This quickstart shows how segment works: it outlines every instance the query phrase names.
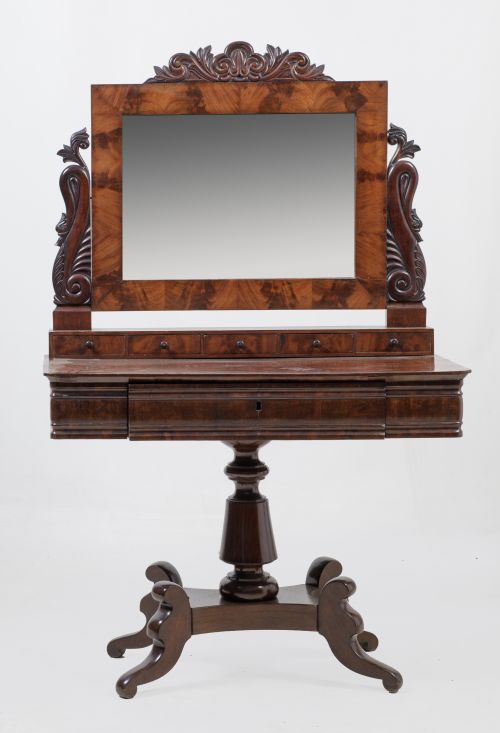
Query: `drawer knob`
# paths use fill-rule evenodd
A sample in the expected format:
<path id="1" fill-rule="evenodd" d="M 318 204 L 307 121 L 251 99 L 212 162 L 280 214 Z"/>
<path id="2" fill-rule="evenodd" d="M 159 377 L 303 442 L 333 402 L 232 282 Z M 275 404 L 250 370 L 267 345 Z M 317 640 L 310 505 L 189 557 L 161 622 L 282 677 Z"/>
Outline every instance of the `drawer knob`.
<path id="1" fill-rule="evenodd" d="M 165 350 L 169 348 L 168 342 L 167 342 L 163 340 L 160 343 L 160 348 Z"/>
<path id="2" fill-rule="evenodd" d="M 88 350 L 93 349 L 94 345 L 93 341 L 92 340 L 89 340 L 85 341 L 85 348 L 90 349 Z"/>
<path id="3" fill-rule="evenodd" d="M 241 349 L 245 348 L 245 341 L 243 340 L 237 340 L 236 343 L 237 348 Z"/>
<path id="4" fill-rule="evenodd" d="M 392 348 L 394 348 L 400 345 L 399 339 L 395 337 L 394 337 L 390 339 L 389 343 Z"/>
<path id="5" fill-rule="evenodd" d="M 312 342 L 312 346 L 315 348 L 320 348 L 321 346 L 321 341 L 318 339 L 314 339 Z"/>

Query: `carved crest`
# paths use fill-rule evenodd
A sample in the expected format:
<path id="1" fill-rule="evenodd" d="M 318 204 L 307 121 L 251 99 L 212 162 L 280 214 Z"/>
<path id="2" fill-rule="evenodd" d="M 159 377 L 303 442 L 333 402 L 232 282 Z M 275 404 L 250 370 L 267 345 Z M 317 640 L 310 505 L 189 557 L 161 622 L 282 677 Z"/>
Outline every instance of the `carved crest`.
<path id="1" fill-rule="evenodd" d="M 154 67 L 155 76 L 147 79 L 145 83 L 162 83 L 186 81 L 218 81 L 222 82 L 288 80 L 331 80 L 331 78 L 323 74 L 324 65 L 317 66 L 311 63 L 307 55 L 301 52 L 281 51 L 280 47 L 266 46 L 266 53 L 262 54 L 256 53 L 251 45 L 245 42 L 233 42 L 226 47 L 224 52 L 214 56 L 210 45 L 200 49 L 195 53 L 177 53 L 171 57 L 168 66 Z"/>
<path id="2" fill-rule="evenodd" d="M 388 133 L 388 144 L 397 145 L 396 150 L 389 163 L 387 177 L 388 210 L 387 223 L 387 291 L 389 300 L 399 302 L 419 302 L 425 299 L 424 289 L 426 278 L 426 264 L 419 244 L 422 240 L 420 233 L 422 223 L 412 205 L 414 195 L 418 182 L 418 171 L 408 159 L 413 157 L 421 148 L 412 140 L 408 141 L 406 133 L 404 129 L 391 124 Z"/>
<path id="3" fill-rule="evenodd" d="M 72 135 L 69 146 L 65 145 L 57 153 L 65 163 L 72 163 L 64 169 L 60 177 L 60 188 L 67 211 L 62 214 L 56 228 L 58 239 L 56 243 L 59 249 L 54 263 L 52 275 L 54 291 L 54 301 L 56 305 L 86 305 L 90 303 L 91 291 L 91 240 L 90 217 L 90 181 L 88 169 L 79 151 L 89 147 L 89 137 L 85 127 Z"/>

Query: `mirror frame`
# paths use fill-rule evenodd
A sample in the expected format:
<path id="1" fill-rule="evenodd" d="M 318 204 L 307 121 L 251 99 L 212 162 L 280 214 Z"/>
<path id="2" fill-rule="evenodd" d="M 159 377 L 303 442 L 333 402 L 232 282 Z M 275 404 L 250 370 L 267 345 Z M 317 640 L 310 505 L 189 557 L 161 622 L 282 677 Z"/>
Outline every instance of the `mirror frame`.
<path id="1" fill-rule="evenodd" d="M 363 309 L 387 308 L 386 224 L 387 112 L 387 81 L 349 82 L 288 80 L 284 81 L 242 81 L 237 83 L 184 81 L 168 84 L 92 85 L 92 309 L 99 311 L 132 310 L 249 310 L 272 309 Z M 355 234 L 355 276 L 351 278 L 327 279 L 136 280 L 122 280 L 122 115 L 344 113 L 355 113 L 356 135 Z M 300 195 L 300 182 L 284 182 L 296 187 Z"/>

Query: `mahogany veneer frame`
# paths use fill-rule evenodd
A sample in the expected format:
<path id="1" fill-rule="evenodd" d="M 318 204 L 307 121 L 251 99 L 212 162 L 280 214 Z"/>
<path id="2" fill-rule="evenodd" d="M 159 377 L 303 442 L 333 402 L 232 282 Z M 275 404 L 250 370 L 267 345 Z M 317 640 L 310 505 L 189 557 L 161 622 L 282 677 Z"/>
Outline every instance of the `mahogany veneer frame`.
<path id="1" fill-rule="evenodd" d="M 284 309 L 373 309 L 386 307 L 386 192 L 387 148 L 387 82 L 382 82 L 287 81 L 230 83 L 189 81 L 166 84 L 93 85 L 92 93 L 92 310 L 165 310 Z M 200 114 L 257 114 L 261 113 L 356 113 L 355 277 L 336 279 L 245 279 L 220 280 L 122 280 L 122 115 Z"/>

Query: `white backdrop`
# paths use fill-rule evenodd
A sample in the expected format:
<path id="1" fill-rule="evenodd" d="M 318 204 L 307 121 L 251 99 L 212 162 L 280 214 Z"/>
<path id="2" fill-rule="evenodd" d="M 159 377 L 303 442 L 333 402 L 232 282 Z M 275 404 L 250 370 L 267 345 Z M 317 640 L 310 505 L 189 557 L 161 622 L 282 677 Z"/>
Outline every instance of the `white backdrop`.
<path id="1" fill-rule="evenodd" d="M 369 2 L 317 2 L 187 3 L 29 0 L 3 3 L 2 90 L 2 346 L 0 642 L 2 646 L 0 730 L 31 732 L 129 731 L 165 724 L 180 730 L 211 726 L 230 731 L 232 714 L 245 705 L 239 731 L 313 730 L 402 731 L 492 730 L 499 601 L 498 391 L 494 386 L 498 360 L 498 141 L 498 10 L 493 0 L 385 4 Z M 90 123 L 90 83 L 139 83 L 174 53 L 212 43 L 216 53 L 232 40 L 248 40 L 261 52 L 267 43 L 305 52 L 336 79 L 388 79 L 390 117 L 423 147 L 415 160 L 421 176 L 415 204 L 423 222 L 423 247 L 428 267 L 427 301 L 429 324 L 436 329 L 436 352 L 474 369 L 466 381 L 463 440 L 417 440 L 272 443 L 261 452 L 272 470 L 262 487 L 270 499 L 280 559 L 269 568 L 282 584 L 302 582 L 309 562 L 319 554 L 334 554 L 359 584 L 353 604 L 381 639 L 379 657 L 402 670 L 406 684 L 397 696 L 388 696 L 377 682 L 351 674 L 333 659 L 324 640 L 313 634 L 250 632 L 193 638 L 171 675 L 140 690 L 134 702 L 121 701 L 112 690 L 115 678 L 143 657 L 139 651 L 120 661 L 107 659 L 104 644 L 115 634 L 134 630 L 142 621 L 136 606 L 147 585 L 141 573 L 149 562 L 161 558 L 175 562 L 188 585 L 214 586 L 228 569 L 217 558 L 224 499 L 232 487 L 221 472 L 231 453 L 221 443 L 49 441 L 49 389 L 41 371 L 51 319 L 51 267 L 56 251 L 54 226 L 63 207 L 57 183 L 63 162 L 54 154 L 74 130 Z M 208 323 L 195 314 L 166 316 L 165 325 Z M 279 316 L 265 313 L 273 325 Z M 280 325 L 294 318 L 280 315 Z"/>

